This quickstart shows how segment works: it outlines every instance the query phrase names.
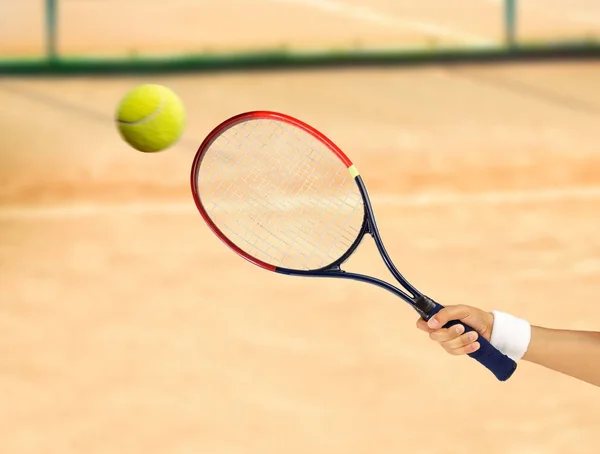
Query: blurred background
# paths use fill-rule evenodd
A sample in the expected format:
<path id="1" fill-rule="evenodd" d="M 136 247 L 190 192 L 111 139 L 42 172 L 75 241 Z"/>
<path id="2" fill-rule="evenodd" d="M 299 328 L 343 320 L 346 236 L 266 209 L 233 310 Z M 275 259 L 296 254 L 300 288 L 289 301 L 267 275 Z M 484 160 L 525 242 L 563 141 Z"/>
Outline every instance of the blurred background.
<path id="1" fill-rule="evenodd" d="M 598 452 L 599 393 L 593 387 L 523 362 L 512 380 L 501 384 L 469 358 L 451 358 L 414 327 L 417 315 L 391 295 L 360 283 L 313 281 L 272 275 L 239 260 L 208 231 L 195 209 L 188 186 L 190 165 L 199 143 L 218 122 L 246 110 L 279 110 L 310 123 L 334 140 L 355 161 L 369 188 L 383 238 L 398 267 L 417 287 L 443 304 L 465 303 L 510 312 L 547 327 L 597 330 L 600 325 L 600 241 L 598 230 L 600 207 L 600 4 L 595 0 L 422 0 L 418 1 L 302 0 L 2 0 L 0 12 L 0 453 L 246 453 L 318 453 L 553 454 Z M 174 89 L 187 105 L 188 125 L 183 139 L 170 150 L 149 156 L 132 150 L 120 140 L 114 122 L 116 105 L 128 90 L 141 83 L 159 83 Z M 389 279 L 376 252 L 366 244 L 348 266 Z M 312 62 L 312 69 L 288 68 L 292 63 Z M 393 65 L 417 60 L 428 65 Z M 270 61 L 270 70 L 255 67 Z"/>

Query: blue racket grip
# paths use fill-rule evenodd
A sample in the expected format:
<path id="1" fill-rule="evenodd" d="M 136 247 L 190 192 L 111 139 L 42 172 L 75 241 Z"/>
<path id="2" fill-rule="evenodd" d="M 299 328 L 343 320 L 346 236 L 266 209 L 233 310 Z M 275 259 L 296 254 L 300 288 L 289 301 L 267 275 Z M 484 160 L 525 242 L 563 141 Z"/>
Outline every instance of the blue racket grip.
<path id="1" fill-rule="evenodd" d="M 477 340 L 480 344 L 480 348 L 475 352 L 468 355 L 477 361 L 493 373 L 499 381 L 507 381 L 513 374 L 517 367 L 516 362 L 496 349 L 491 343 L 480 335 Z M 470 327 L 463 324 L 459 321 L 454 320 L 443 326 L 446 328 L 460 324 L 464 326 L 466 332 L 475 331 Z M 444 307 L 436 302 L 434 307 L 429 313 L 426 320 L 430 319 Z"/>

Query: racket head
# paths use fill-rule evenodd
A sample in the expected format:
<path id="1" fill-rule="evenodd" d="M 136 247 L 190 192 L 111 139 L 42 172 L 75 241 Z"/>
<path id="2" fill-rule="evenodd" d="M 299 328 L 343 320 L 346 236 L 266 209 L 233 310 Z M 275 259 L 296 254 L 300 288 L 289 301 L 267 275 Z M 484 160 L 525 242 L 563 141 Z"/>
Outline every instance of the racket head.
<path id="1" fill-rule="evenodd" d="M 354 180 L 359 175 L 352 162 L 336 144 L 319 131 L 298 119 L 281 113 L 269 111 L 251 111 L 231 117 L 214 128 L 199 147 L 193 161 L 190 180 L 192 194 L 197 209 L 212 232 L 234 252 L 249 262 L 266 270 L 291 274 L 317 273 L 338 267 L 352 255 L 368 230 L 368 220 L 362 196 Z M 277 209 L 269 202 L 269 195 L 265 192 L 262 198 L 257 198 L 256 185 L 272 185 L 285 204 L 285 196 L 291 196 L 285 180 L 273 174 L 278 171 L 285 172 L 281 165 L 282 160 L 286 162 L 285 171 L 294 178 L 291 186 L 307 195 L 307 186 L 318 185 L 314 198 L 306 200 L 307 207 L 312 208 L 310 218 L 315 210 L 324 217 L 330 212 L 332 202 L 345 209 L 347 228 L 329 228 L 321 222 L 311 234 L 313 241 L 321 234 L 331 235 L 329 247 L 336 234 L 345 237 L 325 258 L 314 245 L 313 254 L 319 255 L 309 263 L 300 263 L 296 260 L 286 260 L 255 250 L 248 244 L 250 240 L 235 232 L 215 213 L 218 208 L 229 210 L 229 221 L 254 232 L 258 225 L 247 212 L 250 206 L 245 193 L 253 189 L 254 209 L 262 210 Z M 233 197 L 209 191 L 211 185 L 222 185 L 222 178 L 230 178 L 228 191 L 233 193 L 241 199 L 239 206 L 231 208 Z M 286 225 L 286 232 L 278 232 L 278 236 L 292 241 L 292 230 L 299 235 L 306 234 L 308 219 L 303 228 L 296 224 Z M 275 235 L 267 221 L 267 231 L 271 241 Z M 302 181 L 305 175 L 310 176 L 312 182 Z M 302 251 L 293 250 L 291 255 L 298 256 Z M 332 187 L 326 188 L 318 182 L 329 183 Z M 249 174 L 257 178 L 248 184 Z M 336 193 L 336 185 L 343 189 L 343 193 Z M 267 183 L 261 179 L 268 173 Z M 292 138 L 298 139 L 299 143 L 293 144 Z M 282 151 L 277 155 L 277 143 Z M 296 171 L 298 175 L 291 175 L 291 171 Z M 264 223 L 258 227 L 265 230 Z M 319 170 L 321 174 L 310 174 Z M 262 168 L 263 174 L 255 169 Z M 299 216 L 296 208 L 294 216 Z"/>

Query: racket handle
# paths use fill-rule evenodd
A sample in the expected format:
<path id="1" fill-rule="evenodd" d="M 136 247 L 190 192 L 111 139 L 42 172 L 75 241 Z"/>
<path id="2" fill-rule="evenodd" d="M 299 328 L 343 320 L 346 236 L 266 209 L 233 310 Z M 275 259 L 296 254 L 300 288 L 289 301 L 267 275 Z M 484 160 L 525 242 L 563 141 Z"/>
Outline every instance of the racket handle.
<path id="1" fill-rule="evenodd" d="M 509 357 L 505 355 L 497 349 L 486 339 L 480 335 L 477 340 L 480 344 L 480 348 L 475 352 L 468 355 L 477 361 L 493 373 L 498 380 L 505 381 L 511 377 L 517 368 L 516 362 Z M 462 324 L 466 332 L 475 331 L 470 327 L 463 324 L 459 321 L 454 320 L 444 325 L 444 329 L 455 325 Z M 435 302 L 435 306 L 428 314 L 427 321 L 445 307 Z"/>

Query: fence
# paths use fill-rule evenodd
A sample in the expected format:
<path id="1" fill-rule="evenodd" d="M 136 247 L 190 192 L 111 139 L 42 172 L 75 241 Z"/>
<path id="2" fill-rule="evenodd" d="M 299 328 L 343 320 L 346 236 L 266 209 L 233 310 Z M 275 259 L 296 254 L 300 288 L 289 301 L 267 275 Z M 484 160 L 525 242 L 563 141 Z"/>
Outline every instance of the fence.
<path id="1" fill-rule="evenodd" d="M 504 58 L 563 55 L 600 55 L 600 4 L 595 0 L 417 0 L 400 2 L 391 0 L 327 0 L 155 0 L 14 0 L 0 3 L 0 73 L 55 73 L 152 70 L 199 69 L 374 62 L 396 63 L 448 59 Z"/>

